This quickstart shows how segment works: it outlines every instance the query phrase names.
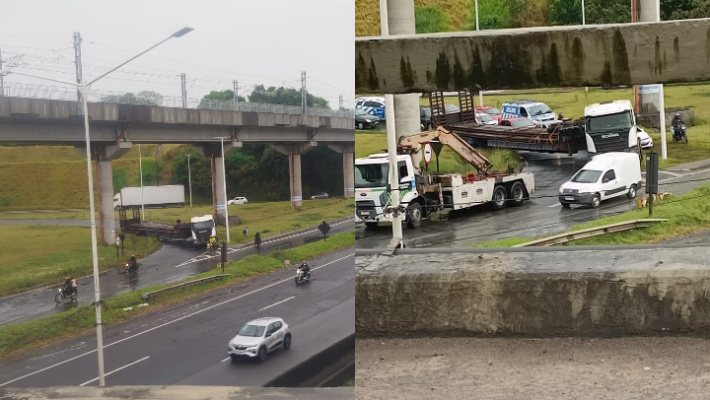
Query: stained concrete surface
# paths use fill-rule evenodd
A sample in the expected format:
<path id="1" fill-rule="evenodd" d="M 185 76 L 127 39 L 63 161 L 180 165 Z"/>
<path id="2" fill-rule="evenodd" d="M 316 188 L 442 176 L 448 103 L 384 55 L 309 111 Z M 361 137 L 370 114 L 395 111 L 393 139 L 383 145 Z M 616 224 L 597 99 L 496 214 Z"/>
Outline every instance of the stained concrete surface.
<path id="1" fill-rule="evenodd" d="M 57 387 L 42 389 L 0 389 L 0 399 L 8 400 L 43 399 L 94 399 L 111 400 L 115 399 L 168 400 L 193 400 L 211 399 L 215 400 L 242 399 L 301 399 L 324 400 L 355 399 L 353 388 L 278 388 L 199 386 L 125 386 L 100 388 L 88 387 Z"/>
<path id="2" fill-rule="evenodd" d="M 678 333 L 699 335 L 710 334 L 710 247 L 700 246 L 683 248 L 592 250 L 569 252 L 564 251 L 478 254 L 435 253 L 391 256 L 356 256 L 356 328 L 359 336 L 378 336 L 395 337 L 437 335 L 450 336 L 509 335 L 539 337 L 562 336 L 583 336 Z"/>
<path id="3" fill-rule="evenodd" d="M 542 399 L 546 400 L 575 399 L 615 400 L 620 399 L 707 399 L 710 392 L 710 342 L 706 339 L 672 337 L 658 338 L 634 337 L 597 339 L 579 338 L 530 339 L 435 338 L 431 339 L 369 339 L 356 341 L 356 392 L 358 400 L 479 399 Z"/>

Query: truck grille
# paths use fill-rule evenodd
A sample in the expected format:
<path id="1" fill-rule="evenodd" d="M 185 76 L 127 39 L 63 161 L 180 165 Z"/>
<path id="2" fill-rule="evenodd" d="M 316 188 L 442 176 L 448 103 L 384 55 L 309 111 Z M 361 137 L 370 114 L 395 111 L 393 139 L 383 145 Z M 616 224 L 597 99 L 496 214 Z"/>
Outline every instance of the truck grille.
<path id="1" fill-rule="evenodd" d="M 368 217 L 374 217 L 376 212 L 375 202 L 371 200 L 364 200 L 362 201 L 356 201 L 356 212 L 359 218 L 363 218 L 363 216 Z"/>
<path id="2" fill-rule="evenodd" d="M 627 133 L 626 133 L 611 137 L 602 137 L 609 134 L 598 134 L 592 137 L 595 146 L 598 154 L 599 153 L 617 151 L 623 152 L 628 150 L 628 142 Z"/>

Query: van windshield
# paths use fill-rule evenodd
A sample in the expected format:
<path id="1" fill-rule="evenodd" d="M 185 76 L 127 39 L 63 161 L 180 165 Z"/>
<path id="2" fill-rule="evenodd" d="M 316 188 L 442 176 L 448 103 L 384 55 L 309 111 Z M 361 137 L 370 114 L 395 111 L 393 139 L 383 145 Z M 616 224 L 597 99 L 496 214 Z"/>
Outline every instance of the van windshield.
<path id="1" fill-rule="evenodd" d="M 356 165 L 355 174 L 355 188 L 363 188 L 382 187 L 387 186 L 388 180 L 389 166 L 385 163 L 381 164 L 376 164 Z"/>
<path id="2" fill-rule="evenodd" d="M 631 121 L 630 112 L 626 111 L 620 113 L 591 117 L 587 117 L 587 130 L 591 132 L 600 131 L 605 131 L 631 127 Z"/>
<path id="3" fill-rule="evenodd" d="M 603 171 L 595 170 L 591 170 L 581 169 L 571 180 L 572 182 L 581 183 L 592 183 L 597 182 L 599 178 Z"/>

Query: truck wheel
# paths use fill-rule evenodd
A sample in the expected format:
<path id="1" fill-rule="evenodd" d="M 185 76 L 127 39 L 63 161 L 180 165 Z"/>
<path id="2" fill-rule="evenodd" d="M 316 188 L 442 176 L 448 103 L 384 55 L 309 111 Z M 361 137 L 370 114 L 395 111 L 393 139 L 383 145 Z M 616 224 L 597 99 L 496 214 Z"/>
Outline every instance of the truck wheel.
<path id="1" fill-rule="evenodd" d="M 411 202 L 407 208 L 406 215 L 406 223 L 409 228 L 417 228 L 421 226 L 422 218 L 422 212 L 420 204 L 416 202 Z"/>
<path id="2" fill-rule="evenodd" d="M 637 188 L 635 184 L 632 184 L 628 191 L 627 196 L 629 199 L 633 199 L 636 197 L 637 193 Z"/>
<path id="3" fill-rule="evenodd" d="M 509 197 L 511 200 L 511 205 L 518 206 L 522 205 L 525 199 L 525 191 L 524 187 L 522 183 L 517 181 L 512 184 L 509 190 Z"/>
<path id="4" fill-rule="evenodd" d="M 378 223 L 376 222 L 365 222 L 365 225 L 366 229 L 376 229 L 378 227 Z"/>
<path id="5" fill-rule="evenodd" d="M 600 196 L 599 194 L 595 194 L 592 198 L 591 206 L 594 208 L 598 208 L 600 204 Z"/>
<path id="6" fill-rule="evenodd" d="M 494 189 L 492 200 L 492 207 L 497 210 L 505 207 L 506 203 L 506 191 L 504 187 L 498 184 Z"/>
<path id="7" fill-rule="evenodd" d="M 570 203 L 564 202 L 559 203 L 561 204 L 563 208 L 567 208 L 567 209 L 571 208 L 571 207 Z"/>

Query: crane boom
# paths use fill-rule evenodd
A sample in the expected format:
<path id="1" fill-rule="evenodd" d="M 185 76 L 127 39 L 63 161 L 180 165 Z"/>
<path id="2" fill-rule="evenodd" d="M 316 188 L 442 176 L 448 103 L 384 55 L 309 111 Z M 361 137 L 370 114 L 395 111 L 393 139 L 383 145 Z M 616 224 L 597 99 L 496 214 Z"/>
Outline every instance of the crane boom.
<path id="1" fill-rule="evenodd" d="M 440 126 L 435 131 L 427 131 L 407 136 L 401 137 L 399 141 L 399 147 L 406 149 L 410 149 L 415 152 L 419 152 L 424 144 L 437 140 L 444 145 L 448 146 L 476 169 L 479 173 L 483 174 L 487 173 L 492 164 L 484 155 L 470 145 L 458 135 Z"/>

